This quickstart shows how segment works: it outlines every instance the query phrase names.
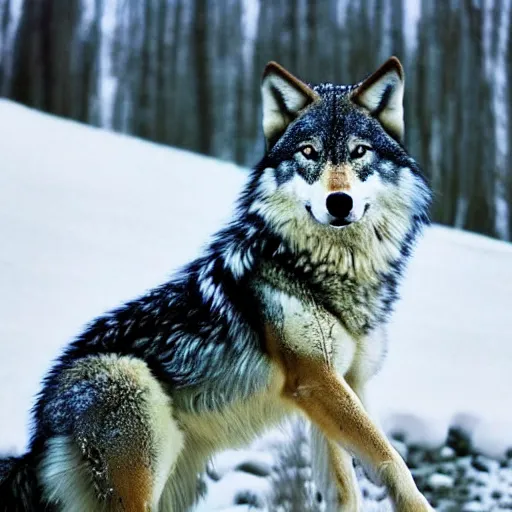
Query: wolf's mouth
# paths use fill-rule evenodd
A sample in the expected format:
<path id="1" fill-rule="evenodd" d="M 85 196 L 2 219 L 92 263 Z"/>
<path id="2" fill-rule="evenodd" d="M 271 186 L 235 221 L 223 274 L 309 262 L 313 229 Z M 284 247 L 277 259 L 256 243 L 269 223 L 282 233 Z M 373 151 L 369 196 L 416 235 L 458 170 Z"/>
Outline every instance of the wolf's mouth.
<path id="1" fill-rule="evenodd" d="M 369 209 L 371 204 L 367 203 L 366 202 L 363 213 L 361 217 L 358 221 L 352 221 L 345 218 L 333 218 L 330 222 L 329 220 L 329 225 L 335 227 L 344 227 L 359 221 L 363 218 Z M 322 224 L 314 215 L 310 204 L 305 204 L 305 208 L 314 221 Z"/>
<path id="2" fill-rule="evenodd" d="M 336 227 L 341 227 L 346 226 L 353 223 L 353 221 L 350 221 L 345 219 L 339 218 L 341 219 L 335 218 L 329 222 L 329 225 Z"/>

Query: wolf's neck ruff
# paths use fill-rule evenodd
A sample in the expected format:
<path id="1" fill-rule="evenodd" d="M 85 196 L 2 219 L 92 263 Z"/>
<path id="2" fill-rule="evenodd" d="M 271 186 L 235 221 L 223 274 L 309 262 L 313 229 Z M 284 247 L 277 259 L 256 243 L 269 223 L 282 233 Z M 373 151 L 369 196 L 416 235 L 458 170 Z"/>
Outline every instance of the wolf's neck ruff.
<path id="1" fill-rule="evenodd" d="M 259 195 L 240 215 L 253 213 L 260 217 L 261 221 L 292 255 L 299 260 L 308 259 L 308 264 L 314 267 L 322 266 L 329 275 L 351 275 L 361 281 L 374 280 L 379 274 L 388 272 L 410 247 L 422 226 L 428 223 L 429 194 L 427 189 L 410 181 L 407 174 L 402 179 L 402 194 L 386 204 L 386 210 L 375 211 L 380 207 L 373 206 L 369 208 L 368 215 L 359 222 L 339 229 L 319 224 L 304 210 L 293 216 L 289 216 L 289 211 L 296 208 L 291 199 L 277 191 L 267 192 L 262 190 L 261 184 L 265 172 L 273 170 L 267 168 L 262 175 L 257 187 Z"/>
<path id="2" fill-rule="evenodd" d="M 259 179 L 265 181 L 264 172 L 258 176 L 257 171 L 249 187 L 260 191 L 252 202 L 242 201 L 236 220 L 231 227 L 224 231 L 217 240 L 217 257 L 223 261 L 223 267 L 238 280 L 243 280 L 260 271 L 264 262 L 271 262 L 272 267 L 286 273 L 302 291 L 310 293 L 312 298 L 332 310 L 354 335 L 367 334 L 369 330 L 386 320 L 398 296 L 397 289 L 407 259 L 417 236 L 428 220 L 427 210 L 429 201 L 428 191 L 418 185 L 417 189 L 408 190 L 404 183 L 404 193 L 394 204 L 383 212 L 373 211 L 359 223 L 340 229 L 320 225 L 305 212 L 297 218 L 286 218 L 286 203 L 279 208 L 272 208 L 272 199 L 264 195 L 259 184 Z M 361 307 L 347 307 L 347 302 L 340 295 L 360 296 Z M 255 197 L 246 191 L 243 197 Z M 210 295 L 214 289 L 210 289 L 205 295 Z M 266 279 L 273 279 L 267 272 Z M 345 309 L 339 308 L 338 304 L 343 304 Z"/>

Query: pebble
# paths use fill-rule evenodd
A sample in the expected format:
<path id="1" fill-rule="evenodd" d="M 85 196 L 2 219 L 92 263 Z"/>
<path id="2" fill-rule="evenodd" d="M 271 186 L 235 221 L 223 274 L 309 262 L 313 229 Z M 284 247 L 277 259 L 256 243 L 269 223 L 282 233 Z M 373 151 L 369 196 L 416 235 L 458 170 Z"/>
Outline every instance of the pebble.
<path id="1" fill-rule="evenodd" d="M 479 471 L 485 472 L 489 472 L 490 470 L 489 465 L 485 460 L 483 457 L 477 456 L 472 459 L 471 465 Z"/>
<path id="2" fill-rule="evenodd" d="M 488 512 L 487 507 L 486 507 L 480 502 L 476 501 L 472 501 L 463 505 L 462 511 L 460 512 Z"/>
<path id="3" fill-rule="evenodd" d="M 441 459 L 446 460 L 450 460 L 454 458 L 455 456 L 455 452 L 452 448 L 448 446 L 444 446 L 440 451 L 440 455 Z"/>
<path id="4" fill-rule="evenodd" d="M 271 475 L 272 468 L 270 464 L 266 461 L 262 460 L 253 460 L 251 461 L 246 461 L 238 465 L 235 469 L 241 471 L 252 474 L 256 476 L 263 477 Z"/>
<path id="5" fill-rule="evenodd" d="M 453 430 L 445 446 L 431 450 L 408 446 L 403 440 L 392 439 L 392 443 L 411 468 L 418 487 L 438 512 L 512 512 L 512 462 L 509 452 L 504 460 L 506 464 L 472 452 L 468 437 L 459 431 Z M 304 497 L 312 496 L 309 505 L 305 506 L 307 500 L 303 497 L 301 512 L 326 512 L 330 510 L 325 499 L 321 503 L 314 497 L 319 493 L 312 478 L 310 463 L 311 454 L 307 444 L 301 441 L 290 445 L 295 447 L 286 458 L 275 456 L 279 449 L 286 448 L 286 443 L 260 450 L 237 457 L 229 456 L 225 462 L 229 462 L 223 470 L 215 472 L 210 469 L 210 476 L 219 479 L 233 479 L 235 474 L 246 473 L 259 476 L 258 480 L 272 482 L 272 488 L 279 489 L 280 502 L 264 503 L 251 493 L 236 493 L 237 507 L 247 506 L 256 511 L 267 510 L 289 512 L 294 509 L 283 503 L 288 499 L 294 502 L 297 486 L 303 489 Z M 385 487 L 371 482 L 357 463 L 356 472 L 364 502 L 364 510 L 370 512 L 392 511 Z"/>
<path id="6" fill-rule="evenodd" d="M 457 455 L 461 456 L 465 456 L 471 454 L 471 440 L 469 434 L 463 430 L 458 428 L 450 428 L 447 439 L 447 445 L 453 449 Z"/>
<path id="7" fill-rule="evenodd" d="M 444 474 L 438 473 L 433 473 L 428 479 L 428 485 L 433 489 L 439 490 L 442 489 L 448 489 L 453 487 L 454 483 L 454 479 L 450 476 Z"/>

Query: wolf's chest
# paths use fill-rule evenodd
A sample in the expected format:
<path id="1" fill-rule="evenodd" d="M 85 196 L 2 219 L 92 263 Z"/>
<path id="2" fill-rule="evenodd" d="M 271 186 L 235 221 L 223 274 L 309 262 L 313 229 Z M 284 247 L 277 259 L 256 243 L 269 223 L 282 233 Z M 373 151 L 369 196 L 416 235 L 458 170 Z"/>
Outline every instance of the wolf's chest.
<path id="1" fill-rule="evenodd" d="M 365 336 L 383 321 L 387 312 L 387 292 L 384 286 L 378 281 L 361 282 L 354 278 L 347 278 L 343 279 L 331 276 L 321 280 L 319 286 L 324 302 L 349 332 L 356 337 Z"/>
<path id="2" fill-rule="evenodd" d="M 261 281 L 256 281 L 258 289 L 268 287 L 274 294 L 266 292 L 262 301 L 274 309 L 281 309 L 281 316 L 285 316 L 291 321 L 301 317 L 309 321 L 299 322 L 302 327 L 306 326 L 326 338 L 333 327 L 339 324 L 354 338 L 360 338 L 366 336 L 385 319 L 394 296 L 393 291 L 379 275 L 373 272 L 357 272 L 351 266 L 343 273 L 329 271 L 326 265 L 311 266 L 309 271 L 302 267 L 300 258 L 296 261 L 287 262 L 286 266 L 277 265 L 267 261 L 259 266 Z"/>
<path id="3" fill-rule="evenodd" d="M 277 336 L 281 345 L 294 353 L 308 356 L 325 361 L 327 364 L 335 366 L 340 373 L 344 374 L 351 366 L 357 347 L 357 341 L 346 329 L 337 317 L 316 303 L 313 299 L 292 295 L 268 285 L 264 285 L 259 288 L 260 299 L 262 303 L 265 319 L 272 327 Z"/>

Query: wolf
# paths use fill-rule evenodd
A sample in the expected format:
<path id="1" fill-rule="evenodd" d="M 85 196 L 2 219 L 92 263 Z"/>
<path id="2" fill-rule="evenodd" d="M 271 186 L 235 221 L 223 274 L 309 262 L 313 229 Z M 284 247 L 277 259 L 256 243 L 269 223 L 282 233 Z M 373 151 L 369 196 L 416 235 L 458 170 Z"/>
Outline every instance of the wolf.
<path id="1" fill-rule="evenodd" d="M 417 487 L 405 463 L 364 407 L 365 384 L 380 369 L 386 349 L 384 330 L 397 298 L 400 281 L 417 237 L 429 221 L 430 189 L 416 162 L 404 149 L 404 71 L 395 57 L 357 85 L 307 84 L 273 61 L 266 66 L 261 83 L 265 155 L 252 171 L 238 200 L 232 220 L 215 235 L 200 256 L 159 287 L 93 321 L 62 353 L 44 380 L 33 411 L 33 430 L 27 454 L 0 461 L 0 504 L 3 510 L 173 512 L 190 511 L 201 495 L 200 477 L 210 457 L 221 449 L 240 446 L 295 412 L 309 419 L 325 449 L 330 474 L 336 486 L 337 510 L 360 511 L 362 504 L 352 463 L 354 456 L 365 464 L 387 488 L 396 510 L 403 512 L 433 511 Z"/>

